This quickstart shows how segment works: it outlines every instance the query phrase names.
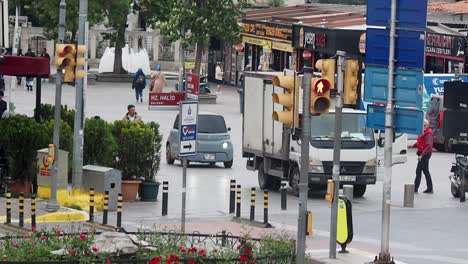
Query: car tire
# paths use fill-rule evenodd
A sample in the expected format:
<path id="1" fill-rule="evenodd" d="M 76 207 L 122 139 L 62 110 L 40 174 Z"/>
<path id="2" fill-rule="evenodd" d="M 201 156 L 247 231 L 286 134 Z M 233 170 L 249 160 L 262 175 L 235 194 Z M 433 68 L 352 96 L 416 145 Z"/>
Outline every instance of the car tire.
<path id="1" fill-rule="evenodd" d="M 451 192 L 454 198 L 459 198 L 460 196 L 460 191 L 458 187 L 456 187 L 452 182 L 451 185 Z"/>
<path id="2" fill-rule="evenodd" d="M 233 165 L 233 160 L 225 162 L 224 163 L 224 167 L 227 168 L 231 168 Z"/>
<path id="3" fill-rule="evenodd" d="M 210 162 L 209 165 L 211 167 L 212 167 L 217 163 L 213 162 Z"/>
<path id="4" fill-rule="evenodd" d="M 357 198 L 363 197 L 366 191 L 366 189 L 367 185 L 354 185 L 353 192 L 353 196 Z"/>
<path id="5" fill-rule="evenodd" d="M 174 164 L 175 161 L 176 160 L 171 157 L 170 144 L 167 144 L 166 147 L 166 163 L 171 165 Z"/>

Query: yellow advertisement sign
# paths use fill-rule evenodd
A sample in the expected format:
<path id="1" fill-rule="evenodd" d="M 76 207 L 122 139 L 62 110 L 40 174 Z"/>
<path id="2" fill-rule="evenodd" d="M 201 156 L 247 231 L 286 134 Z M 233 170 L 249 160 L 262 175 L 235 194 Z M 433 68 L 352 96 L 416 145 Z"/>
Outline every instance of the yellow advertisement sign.
<path id="1" fill-rule="evenodd" d="M 291 45 L 291 44 L 282 43 L 273 41 L 272 44 L 272 49 L 284 51 L 289 52 L 294 52 L 294 48 Z"/>
<path id="2" fill-rule="evenodd" d="M 244 36 L 242 39 L 243 42 L 256 45 L 260 46 L 264 46 L 268 41 L 261 39 L 260 39 L 249 37 Z"/>

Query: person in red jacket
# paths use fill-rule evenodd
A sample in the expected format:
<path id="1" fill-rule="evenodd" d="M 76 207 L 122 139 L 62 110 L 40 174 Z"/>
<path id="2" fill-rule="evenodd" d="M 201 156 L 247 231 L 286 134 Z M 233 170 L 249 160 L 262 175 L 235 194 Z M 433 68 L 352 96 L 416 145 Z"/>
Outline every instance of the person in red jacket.
<path id="1" fill-rule="evenodd" d="M 433 188 L 431 176 L 429 170 L 429 161 L 432 154 L 433 142 L 433 138 L 434 138 L 432 130 L 429 127 L 429 122 L 426 118 L 424 121 L 424 127 L 423 134 L 418 136 L 416 145 L 417 147 L 418 162 L 416 170 L 415 187 L 415 193 L 417 193 L 421 180 L 421 173 L 423 172 L 426 180 L 427 188 L 423 193 L 433 193 Z"/>

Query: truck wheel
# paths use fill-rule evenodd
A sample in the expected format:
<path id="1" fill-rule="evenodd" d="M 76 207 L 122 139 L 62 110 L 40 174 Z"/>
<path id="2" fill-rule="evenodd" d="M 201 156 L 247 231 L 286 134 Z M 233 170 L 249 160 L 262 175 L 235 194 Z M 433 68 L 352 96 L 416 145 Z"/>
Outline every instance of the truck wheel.
<path id="1" fill-rule="evenodd" d="M 267 189 L 268 189 L 268 178 L 269 178 L 267 174 L 265 174 L 263 164 L 263 162 L 260 162 L 258 166 L 258 180 L 259 186 L 262 190 Z"/>
<path id="2" fill-rule="evenodd" d="M 278 178 L 273 176 L 269 176 L 270 183 L 270 187 L 267 189 L 271 190 L 276 191 L 280 189 L 281 185 L 281 179 Z"/>
<path id="3" fill-rule="evenodd" d="M 359 198 L 364 196 L 362 195 L 364 195 L 366 191 L 366 186 L 368 185 L 354 185 L 353 192 L 354 197 L 358 197 Z"/>
<path id="4" fill-rule="evenodd" d="M 453 197 L 458 198 L 460 197 L 460 193 L 459 188 L 452 183 L 451 184 L 451 192 L 453 196 Z"/>
<path id="5" fill-rule="evenodd" d="M 443 148 L 444 150 L 444 152 L 451 153 L 453 152 L 452 145 L 449 138 L 446 138 L 444 142 Z"/>
<path id="6" fill-rule="evenodd" d="M 294 167 L 292 170 L 292 172 L 290 178 L 290 186 L 292 187 L 294 195 L 297 197 L 299 196 L 299 187 L 300 175 L 300 171 L 298 166 L 294 166 Z"/>

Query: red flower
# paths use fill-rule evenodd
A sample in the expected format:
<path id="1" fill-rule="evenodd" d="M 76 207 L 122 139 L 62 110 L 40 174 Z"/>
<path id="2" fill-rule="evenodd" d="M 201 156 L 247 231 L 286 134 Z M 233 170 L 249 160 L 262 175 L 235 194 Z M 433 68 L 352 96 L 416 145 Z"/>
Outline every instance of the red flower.
<path id="1" fill-rule="evenodd" d="M 12 247 L 17 248 L 18 248 L 19 245 L 18 242 L 14 241 L 12 243 Z"/>
<path id="2" fill-rule="evenodd" d="M 170 256 L 170 260 L 173 261 L 178 261 L 179 259 L 180 258 L 176 255 L 172 254 Z"/>
<path id="3" fill-rule="evenodd" d="M 250 255 L 252 253 L 250 248 L 245 248 L 244 253 L 246 255 Z"/>
<path id="4" fill-rule="evenodd" d="M 83 241 L 87 239 L 87 235 L 85 233 L 81 233 L 79 238 L 81 238 L 79 239 Z"/>
<path id="5" fill-rule="evenodd" d="M 198 250 L 194 247 L 193 247 L 189 249 L 188 252 L 189 253 L 196 253 L 197 251 Z"/>
<path id="6" fill-rule="evenodd" d="M 97 253 L 99 250 L 96 246 L 93 246 L 92 249 L 92 251 Z"/>
<path id="7" fill-rule="evenodd" d="M 241 262 L 245 262 L 249 259 L 244 255 L 242 255 L 239 257 L 239 261 Z"/>
<path id="8" fill-rule="evenodd" d="M 150 260 L 149 264 L 159 264 L 162 259 L 163 258 L 159 256 L 157 257 L 156 257 Z"/>
<path id="9" fill-rule="evenodd" d="M 61 231 L 58 227 L 55 231 L 55 233 L 58 237 L 59 235 L 60 237 Z"/>
<path id="10" fill-rule="evenodd" d="M 106 264 L 112 264 L 110 260 L 108 258 L 106 261 Z"/>
<path id="11" fill-rule="evenodd" d="M 37 230 L 37 227 L 36 226 L 32 226 L 31 228 L 33 232 Z"/>
<path id="12" fill-rule="evenodd" d="M 196 261 L 192 259 L 190 259 L 189 261 L 188 259 L 188 264 L 196 264 Z"/>
<path id="13" fill-rule="evenodd" d="M 74 257 L 77 255 L 75 251 L 71 250 L 68 250 L 69 255 L 70 255 Z"/>
<path id="14" fill-rule="evenodd" d="M 205 250 L 201 250 L 197 253 L 200 255 L 204 257 L 206 257 L 206 251 Z"/>
<path id="15" fill-rule="evenodd" d="M 23 238 L 27 239 L 31 237 L 30 233 L 27 233 L 23 235 Z"/>
<path id="16" fill-rule="evenodd" d="M 179 251 L 185 253 L 186 251 L 186 249 L 184 247 L 180 246 L 179 249 Z"/>
<path id="17" fill-rule="evenodd" d="M 42 241 L 44 241 L 48 238 L 44 235 L 41 235 L 40 240 Z"/>
<path id="18" fill-rule="evenodd" d="M 252 259 L 251 259 L 247 262 L 250 264 L 254 263 L 255 261 Z"/>

